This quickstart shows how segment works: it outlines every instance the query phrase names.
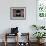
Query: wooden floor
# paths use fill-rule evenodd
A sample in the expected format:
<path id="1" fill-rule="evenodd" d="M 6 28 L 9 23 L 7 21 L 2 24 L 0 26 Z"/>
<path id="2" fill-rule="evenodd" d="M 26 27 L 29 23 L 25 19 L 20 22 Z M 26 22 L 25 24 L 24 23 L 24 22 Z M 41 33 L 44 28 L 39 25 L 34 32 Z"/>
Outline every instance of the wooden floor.
<path id="1" fill-rule="evenodd" d="M 10 42 L 10 44 L 9 42 L 7 46 L 15 46 L 15 41 L 14 43 Z M 37 46 L 37 43 L 32 42 L 31 44 L 30 42 L 30 46 Z M 3 41 L 2 44 L 0 41 L 0 46 L 4 46 L 4 45 Z M 45 42 L 44 45 L 41 46 L 46 46 L 46 44 Z M 21 46 L 22 46 L 22 45 L 21 44 Z M 25 45 L 24 44 L 24 46 L 25 46 Z"/>

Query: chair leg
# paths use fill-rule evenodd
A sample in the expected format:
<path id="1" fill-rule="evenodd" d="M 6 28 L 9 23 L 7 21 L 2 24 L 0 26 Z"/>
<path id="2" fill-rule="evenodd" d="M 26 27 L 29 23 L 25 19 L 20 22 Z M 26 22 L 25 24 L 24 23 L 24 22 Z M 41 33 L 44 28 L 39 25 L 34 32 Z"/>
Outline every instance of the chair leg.
<path id="1" fill-rule="evenodd" d="M 4 45 L 5 43 L 5 46 L 7 46 L 7 42 L 5 41 Z"/>

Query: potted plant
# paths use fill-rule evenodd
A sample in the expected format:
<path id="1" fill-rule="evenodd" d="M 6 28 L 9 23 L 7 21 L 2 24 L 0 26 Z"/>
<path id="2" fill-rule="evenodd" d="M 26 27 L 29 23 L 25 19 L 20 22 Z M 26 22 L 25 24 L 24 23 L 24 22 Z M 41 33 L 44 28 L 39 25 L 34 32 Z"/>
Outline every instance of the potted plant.
<path id="1" fill-rule="evenodd" d="M 40 41 L 42 38 L 46 38 L 43 36 L 46 36 L 46 33 L 44 32 L 35 32 L 33 35 L 36 37 L 38 42 L 40 43 Z"/>

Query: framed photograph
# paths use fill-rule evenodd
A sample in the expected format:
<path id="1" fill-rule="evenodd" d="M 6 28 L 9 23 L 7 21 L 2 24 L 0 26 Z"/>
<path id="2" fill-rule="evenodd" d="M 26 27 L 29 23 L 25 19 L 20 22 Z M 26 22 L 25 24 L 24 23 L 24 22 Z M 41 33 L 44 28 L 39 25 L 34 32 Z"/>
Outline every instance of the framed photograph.
<path id="1" fill-rule="evenodd" d="M 45 25 L 46 27 L 46 22 L 45 24 L 46 20 L 46 3 L 45 5 L 46 0 L 42 1 L 44 0 L 37 0 L 36 3 L 36 12 L 37 10 L 36 15 L 36 24 L 38 25 L 42 25 L 40 26 L 44 25 L 43 26 Z M 43 4 L 43 2 L 44 2 L 44 3 Z"/>
<path id="2" fill-rule="evenodd" d="M 11 7 L 10 10 L 10 19 L 13 20 L 25 20 L 26 18 L 26 8 L 24 7 Z"/>

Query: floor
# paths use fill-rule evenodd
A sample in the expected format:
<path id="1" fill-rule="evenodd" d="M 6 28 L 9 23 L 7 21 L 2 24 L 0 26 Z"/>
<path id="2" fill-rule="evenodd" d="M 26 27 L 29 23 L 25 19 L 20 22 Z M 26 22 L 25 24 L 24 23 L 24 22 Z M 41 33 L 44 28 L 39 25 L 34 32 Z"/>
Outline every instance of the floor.
<path id="1" fill-rule="evenodd" d="M 9 42 L 7 46 L 15 46 L 15 43 L 10 42 L 10 44 Z M 33 42 L 29 44 L 32 44 L 29 46 L 37 46 L 37 44 Z M 0 46 L 4 46 L 4 45 L 3 41 L 2 44 L 0 41 Z M 44 45 L 41 46 L 46 46 L 46 44 L 45 42 Z M 20 46 L 24 46 L 26 45 L 22 45 Z"/>

